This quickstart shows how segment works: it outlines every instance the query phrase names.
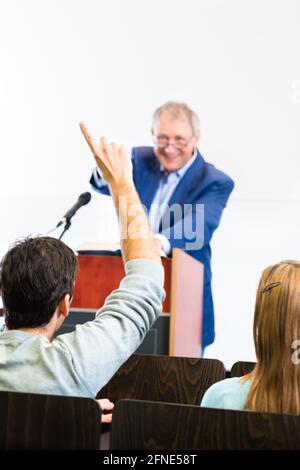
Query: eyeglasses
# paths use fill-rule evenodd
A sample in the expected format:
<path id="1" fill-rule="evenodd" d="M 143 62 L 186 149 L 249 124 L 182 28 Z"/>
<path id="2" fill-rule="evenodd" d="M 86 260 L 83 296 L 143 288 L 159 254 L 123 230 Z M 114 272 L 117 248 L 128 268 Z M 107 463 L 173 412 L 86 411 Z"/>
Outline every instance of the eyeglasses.
<path id="1" fill-rule="evenodd" d="M 166 137 L 155 137 L 154 139 L 154 143 L 155 143 L 157 147 L 162 149 L 168 147 L 168 146 L 172 146 L 177 149 L 182 149 L 188 146 L 190 142 L 194 136 L 192 136 L 188 139 L 187 139 L 179 137 L 175 137 L 172 143 L 172 140 Z"/>

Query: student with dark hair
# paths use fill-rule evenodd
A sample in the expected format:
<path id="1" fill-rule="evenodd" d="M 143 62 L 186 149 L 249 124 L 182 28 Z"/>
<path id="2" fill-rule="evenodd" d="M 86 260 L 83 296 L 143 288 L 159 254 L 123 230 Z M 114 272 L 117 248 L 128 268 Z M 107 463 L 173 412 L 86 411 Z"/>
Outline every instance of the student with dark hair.
<path id="1" fill-rule="evenodd" d="M 118 369 L 138 347 L 152 324 L 161 312 L 163 296 L 163 270 L 157 246 L 134 186 L 132 176 L 132 163 L 122 147 L 110 143 L 104 138 L 97 145 L 85 125 L 81 122 L 81 129 L 100 169 L 110 186 L 119 220 L 121 235 L 121 246 L 126 275 L 121 282 L 120 287 L 109 295 L 103 307 L 98 310 L 94 320 L 77 326 L 74 332 L 53 337 L 68 315 L 73 292 L 77 265 L 76 255 L 62 241 L 48 237 L 30 238 L 14 245 L 3 258 L 0 267 L 0 286 L 4 307 L 6 329 L 0 336 L 0 390 L 6 390 L 61 395 L 94 397 Z M 107 400 L 101 403 L 107 409 L 111 409 L 112 404 Z M 132 226 L 139 227 L 143 232 L 133 231 Z"/>
<path id="2" fill-rule="evenodd" d="M 284 261 L 263 270 L 257 292 L 254 319 L 253 334 L 257 360 L 256 366 L 252 372 L 240 378 L 230 378 L 213 384 L 206 392 L 202 400 L 201 406 L 216 408 L 235 409 L 242 409 L 258 411 L 300 414 L 300 369 L 299 365 L 300 327 L 300 262 L 294 261 Z"/>
<path id="3" fill-rule="evenodd" d="M 38 238 L 28 238 L 15 244 L 3 258 L 1 264 L 1 272 L 2 296 L 6 307 L 5 324 L 9 330 L 27 327 L 31 328 L 42 327 L 42 325 L 48 325 L 59 302 L 66 295 L 72 298 L 77 265 L 77 260 L 73 251 L 66 245 L 57 239 L 49 237 L 42 237 Z M 63 320 L 63 316 L 59 319 Z"/>

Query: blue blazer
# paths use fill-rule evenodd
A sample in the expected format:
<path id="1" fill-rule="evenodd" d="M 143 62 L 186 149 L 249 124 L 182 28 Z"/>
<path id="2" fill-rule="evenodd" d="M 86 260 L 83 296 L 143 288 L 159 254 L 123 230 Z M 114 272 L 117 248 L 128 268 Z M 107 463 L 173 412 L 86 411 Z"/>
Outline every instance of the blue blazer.
<path id="1" fill-rule="evenodd" d="M 206 162 L 197 149 L 197 157 L 180 180 L 169 201 L 169 207 L 176 203 L 189 209 L 185 212 L 184 223 L 188 217 L 190 227 L 196 229 L 193 237 L 193 231 L 186 235 L 186 229 L 179 230 L 182 226 L 182 222 L 175 211 L 163 216 L 159 231 L 168 238 L 172 248 L 181 248 L 204 264 L 203 318 L 202 339 L 203 348 L 213 342 L 215 334 L 214 329 L 214 313 L 211 286 L 211 254 L 210 241 L 215 230 L 219 224 L 223 209 L 234 186 L 232 179 L 212 165 Z M 155 155 L 152 147 L 136 147 L 132 149 L 133 177 L 137 191 L 144 206 L 149 210 L 160 181 L 160 164 Z M 98 185 L 93 175 L 90 181 L 92 188 L 104 194 L 109 194 L 108 186 Z M 204 225 L 198 233 L 197 226 L 200 219 Z M 204 221 L 201 216 L 201 212 L 204 206 Z M 178 232 L 183 235 L 178 237 Z"/>

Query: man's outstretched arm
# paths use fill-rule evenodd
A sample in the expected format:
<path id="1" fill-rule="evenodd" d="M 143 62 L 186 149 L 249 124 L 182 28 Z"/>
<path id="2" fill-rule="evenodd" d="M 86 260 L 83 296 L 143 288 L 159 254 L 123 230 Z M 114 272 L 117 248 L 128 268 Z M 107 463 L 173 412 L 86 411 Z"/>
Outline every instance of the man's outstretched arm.
<path id="1" fill-rule="evenodd" d="M 81 122 L 80 125 L 81 130 L 90 148 L 97 164 L 105 180 L 109 185 L 118 217 L 122 255 L 125 262 L 135 259 L 146 259 L 154 261 L 161 264 L 161 260 L 155 239 L 149 225 L 146 215 L 135 188 L 132 175 L 132 165 L 130 157 L 126 153 L 124 147 L 108 142 L 107 138 L 102 137 L 98 145 L 85 124 Z"/>

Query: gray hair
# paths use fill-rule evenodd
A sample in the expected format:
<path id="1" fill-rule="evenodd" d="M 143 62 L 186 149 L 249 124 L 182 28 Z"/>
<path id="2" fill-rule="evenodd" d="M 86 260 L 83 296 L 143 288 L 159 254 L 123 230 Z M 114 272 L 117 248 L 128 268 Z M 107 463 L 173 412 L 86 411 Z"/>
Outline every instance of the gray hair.
<path id="1" fill-rule="evenodd" d="M 162 114 L 165 113 L 174 118 L 182 118 L 182 116 L 186 117 L 192 129 L 194 135 L 198 134 L 200 129 L 200 125 L 198 116 L 196 114 L 187 104 L 183 103 L 169 101 L 164 104 L 154 111 L 152 124 L 154 128 L 157 122 Z"/>

